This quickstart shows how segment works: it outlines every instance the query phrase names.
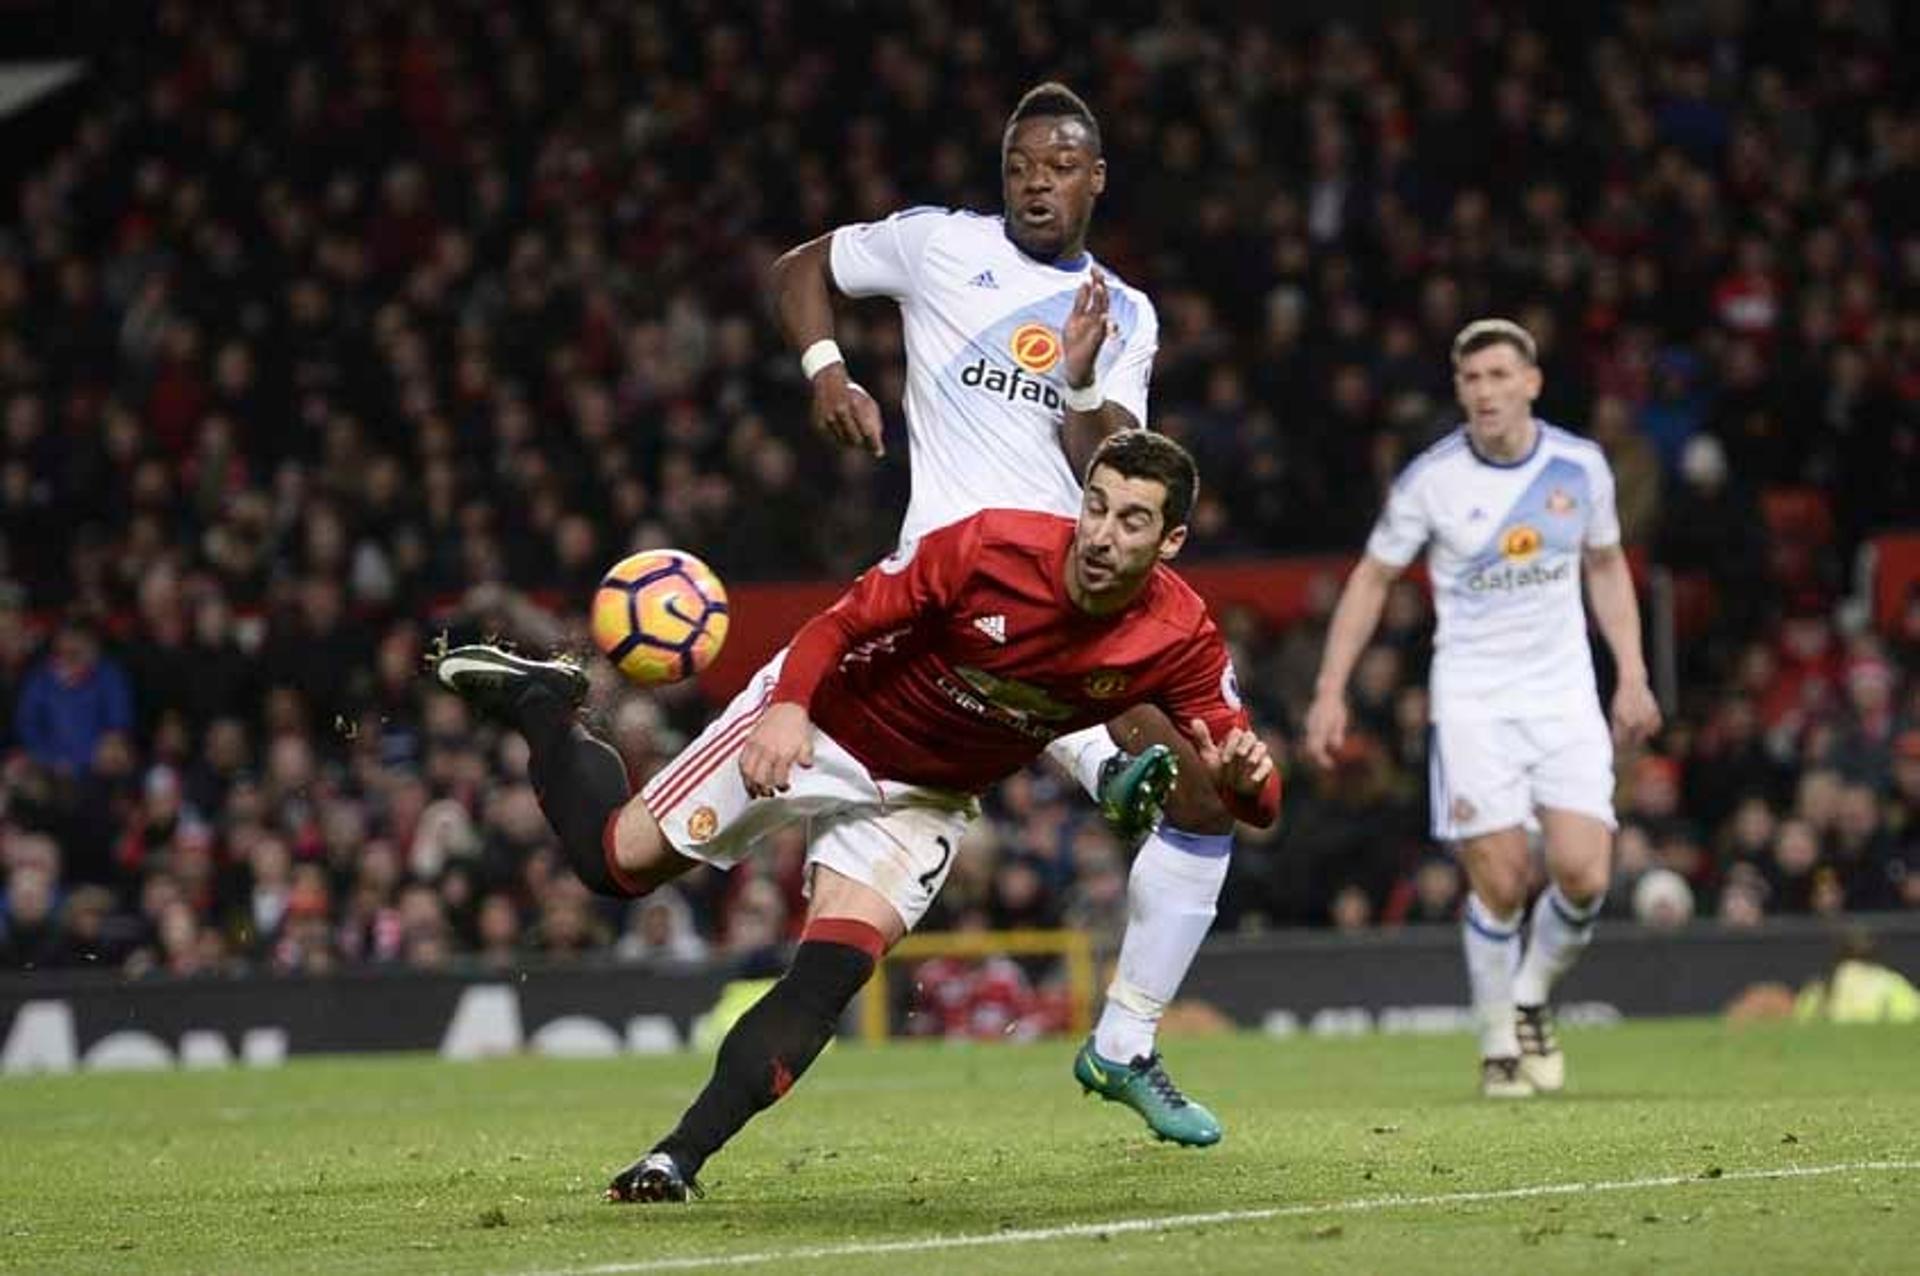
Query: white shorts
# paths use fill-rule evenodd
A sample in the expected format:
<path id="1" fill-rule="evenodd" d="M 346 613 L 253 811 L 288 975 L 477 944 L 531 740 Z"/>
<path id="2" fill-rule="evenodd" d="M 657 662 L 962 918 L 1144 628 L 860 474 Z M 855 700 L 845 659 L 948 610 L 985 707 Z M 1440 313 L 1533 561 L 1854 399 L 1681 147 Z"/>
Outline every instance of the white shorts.
<path id="1" fill-rule="evenodd" d="M 768 835 L 796 824 L 806 827 L 809 865 L 821 864 L 878 892 L 894 907 L 909 930 L 918 923 L 943 884 L 967 826 L 978 814 L 977 800 L 969 794 L 878 779 L 833 739 L 815 728 L 813 765 L 793 769 L 788 792 L 758 799 L 748 796 L 738 765 L 740 747 L 766 709 L 787 651 L 778 652 L 704 731 L 645 785 L 641 795 L 669 842 L 681 855 L 727 869 L 753 853 Z"/>
<path id="2" fill-rule="evenodd" d="M 1613 808 L 1613 746 L 1608 724 L 1596 711 L 1554 718 L 1440 720 L 1435 723 L 1429 758 L 1432 835 L 1438 840 L 1452 842 L 1504 829 L 1531 825 L 1536 808 L 1552 808 L 1591 816 L 1612 829 L 1617 826 Z"/>

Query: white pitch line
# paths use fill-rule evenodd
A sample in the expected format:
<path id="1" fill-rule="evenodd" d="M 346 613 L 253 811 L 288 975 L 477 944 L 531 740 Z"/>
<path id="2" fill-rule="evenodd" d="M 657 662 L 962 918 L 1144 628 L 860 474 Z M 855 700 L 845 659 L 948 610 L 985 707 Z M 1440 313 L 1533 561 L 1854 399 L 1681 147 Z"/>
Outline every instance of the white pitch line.
<path id="1" fill-rule="evenodd" d="M 1042 1228 L 729 1254 L 627 1262 L 535 1272 L 526 1276 L 621 1276 L 860 1256 L 927 1252 L 1167 1230 L 1173 1228 L 1234 1224 L 1327 1214 L 1364 1213 L 1387 1209 L 1496 1202 L 1588 1193 L 1722 1183 L 1798 1179 L 1854 1173 L 1878 1173 L 1920 1170 L 1920 1161 L 1869 1161 L 1862 1162 L 1727 1172 L 1718 1176 L 1676 1175 L 1624 1180 L 1546 1184 L 1515 1188 L 1409 1196 L 1397 1195 L 1321 1203 L 1119 1220 Z"/>

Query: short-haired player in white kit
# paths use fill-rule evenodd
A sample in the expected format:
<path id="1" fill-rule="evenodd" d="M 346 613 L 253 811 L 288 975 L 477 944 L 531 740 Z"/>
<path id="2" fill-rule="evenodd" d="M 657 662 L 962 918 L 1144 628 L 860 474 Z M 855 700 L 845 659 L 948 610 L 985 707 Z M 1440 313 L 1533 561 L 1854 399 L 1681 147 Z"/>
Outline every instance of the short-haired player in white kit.
<path id="1" fill-rule="evenodd" d="M 928 207 L 909 208 L 877 222 L 847 225 L 792 249 L 775 265 L 771 289 L 780 323 L 811 381 L 813 425 L 846 446 L 882 453 L 882 419 L 876 403 L 852 379 L 833 337 L 833 295 L 893 298 L 902 311 L 907 367 L 905 411 L 910 443 L 911 493 L 901 545 L 988 507 L 1072 514 L 1081 500 L 1078 476 L 1098 442 L 1114 432 L 1143 426 L 1158 329 L 1150 299 L 1100 266 L 1085 249 L 1089 219 L 1107 178 L 1097 121 L 1081 99 L 1062 85 L 1046 82 L 1024 95 L 1002 137 L 1003 216 Z M 1080 779 L 1124 838 L 1146 833 L 1130 872 L 1128 926 L 1101 1018 L 1073 1064 L 1082 1087 L 1137 1110 L 1158 1136 L 1190 1145 L 1212 1144 L 1221 1136 L 1215 1117 L 1172 1085 L 1155 1046 L 1157 1027 L 1211 925 L 1230 856 L 1234 819 L 1205 782 L 1189 741 L 1157 710 L 1145 707 L 1057 741 L 1047 752 Z"/>
<path id="2" fill-rule="evenodd" d="M 1306 725 L 1306 755 L 1330 768 L 1347 732 L 1346 683 L 1377 625 L 1390 584 L 1425 547 L 1438 621 L 1431 675 L 1432 737 L 1430 776 L 1433 835 L 1456 846 L 1471 886 L 1462 927 L 1469 978 L 1481 1035 L 1481 1090 L 1490 1097 L 1523 1097 L 1564 1086 L 1564 1064 L 1549 1010 L 1550 989 L 1586 948 L 1610 876 L 1614 743 L 1635 744 L 1659 729 L 1662 715 L 1649 686 L 1629 565 L 1620 546 L 1613 476 L 1598 446 L 1532 416 L 1543 383 L 1533 337 L 1510 320 L 1482 319 L 1465 327 L 1453 343 L 1455 388 L 1467 422 L 1414 459 L 1399 476 L 1334 612 Z M 1596 622 L 1611 650 L 1618 675 L 1610 730 L 1600 708 L 1581 594 L 1583 572 Z M 1549 883 L 1532 909 L 1524 955 L 1520 936 L 1530 873 L 1529 823 L 1536 820 L 1544 836 Z"/>

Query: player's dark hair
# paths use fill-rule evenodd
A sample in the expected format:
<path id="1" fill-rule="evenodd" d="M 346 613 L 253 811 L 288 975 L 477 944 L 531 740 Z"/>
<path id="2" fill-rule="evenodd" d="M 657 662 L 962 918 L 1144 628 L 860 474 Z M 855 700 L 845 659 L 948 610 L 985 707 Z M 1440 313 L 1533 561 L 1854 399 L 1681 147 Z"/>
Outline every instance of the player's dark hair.
<path id="1" fill-rule="evenodd" d="M 1071 89 L 1058 81 L 1048 81 L 1037 85 L 1026 92 L 1016 105 L 1007 122 L 1002 143 L 1018 124 L 1030 118 L 1061 117 L 1078 120 L 1086 127 L 1092 152 L 1097 158 L 1102 152 L 1101 132 L 1097 120 L 1085 101 Z"/>
<path id="2" fill-rule="evenodd" d="M 1455 338 L 1452 349 L 1452 360 L 1456 367 L 1466 358 L 1482 350 L 1503 344 L 1513 347 L 1528 364 L 1538 365 L 1538 353 L 1534 337 L 1523 327 L 1514 321 L 1502 318 L 1483 318 L 1466 325 Z"/>
<path id="3" fill-rule="evenodd" d="M 1124 477 L 1157 481 L 1166 488 L 1163 510 L 1165 531 L 1170 531 L 1186 522 L 1198 493 L 1197 467 L 1191 455 L 1177 442 L 1144 429 L 1127 429 L 1108 436 L 1096 450 L 1088 465 L 1087 474 L 1089 480 L 1095 470 L 1104 466 Z"/>

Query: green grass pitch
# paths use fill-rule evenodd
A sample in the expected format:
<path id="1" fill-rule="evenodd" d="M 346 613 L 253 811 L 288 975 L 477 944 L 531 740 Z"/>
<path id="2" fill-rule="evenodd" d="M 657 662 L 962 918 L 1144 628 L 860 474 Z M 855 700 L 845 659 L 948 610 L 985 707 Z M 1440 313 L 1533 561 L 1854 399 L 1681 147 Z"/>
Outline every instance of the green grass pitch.
<path id="1" fill-rule="evenodd" d="M 1495 1105 L 1472 1097 L 1474 1053 L 1466 1037 L 1281 1040 L 1252 1036 L 1171 1043 L 1174 1074 L 1222 1115 L 1228 1134 L 1219 1147 L 1196 1152 L 1152 1143 L 1129 1111 L 1081 1098 L 1068 1073 L 1073 1045 L 835 1047 L 797 1088 L 707 1168 L 708 1199 L 685 1207 L 604 1205 L 603 1182 L 670 1124 L 707 1073 L 699 1056 L 453 1065 L 426 1058 L 321 1060 L 271 1070 L 22 1078 L 0 1081 L 0 1272 L 606 1273 L 660 1269 L 835 1273 L 1250 1272 L 1864 1272 L 1920 1271 L 1920 1028 L 1754 1028 L 1686 1021 L 1567 1033 L 1571 1091 L 1558 1098 Z"/>

